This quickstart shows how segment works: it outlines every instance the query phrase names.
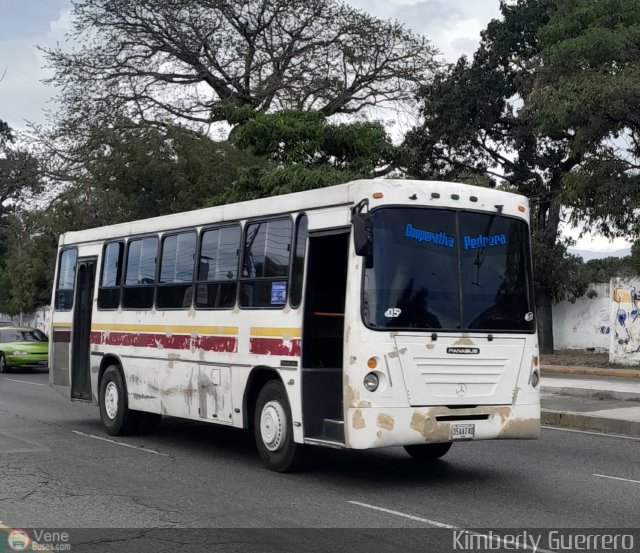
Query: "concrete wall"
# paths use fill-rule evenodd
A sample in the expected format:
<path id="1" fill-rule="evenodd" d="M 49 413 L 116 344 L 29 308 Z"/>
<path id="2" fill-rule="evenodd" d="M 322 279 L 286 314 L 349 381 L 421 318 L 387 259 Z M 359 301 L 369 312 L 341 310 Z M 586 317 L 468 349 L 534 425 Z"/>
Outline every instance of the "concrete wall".
<path id="1" fill-rule="evenodd" d="M 582 297 L 573 304 L 567 301 L 559 303 L 553 307 L 553 332 L 555 349 L 579 349 L 594 348 L 598 351 L 606 352 L 610 347 L 611 327 L 611 308 L 610 287 L 609 283 L 591 285 L 598 295 L 594 298 Z"/>
<path id="2" fill-rule="evenodd" d="M 46 334 L 50 334 L 50 325 L 51 315 L 49 306 L 46 306 L 41 308 L 34 313 L 22 316 L 22 322 L 23 326 L 27 326 L 37 328 Z"/>
<path id="3" fill-rule="evenodd" d="M 44 306 L 33 313 L 27 314 L 23 314 L 19 316 L 11 316 L 0 314 L 0 321 L 12 322 L 12 324 L 16 326 L 31 327 L 37 328 L 49 335 L 50 325 L 50 306 Z"/>
<path id="4" fill-rule="evenodd" d="M 627 365 L 640 365 L 640 279 L 611 279 L 611 308 L 610 313 L 612 324 L 612 332 L 610 337 L 609 362 Z"/>

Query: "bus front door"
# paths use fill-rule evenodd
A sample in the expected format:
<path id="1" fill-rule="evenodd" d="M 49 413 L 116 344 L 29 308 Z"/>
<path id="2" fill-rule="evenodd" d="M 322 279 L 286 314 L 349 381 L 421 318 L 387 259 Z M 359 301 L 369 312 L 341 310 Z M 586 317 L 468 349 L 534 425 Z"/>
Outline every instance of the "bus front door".
<path id="1" fill-rule="evenodd" d="M 77 263 L 76 270 L 75 299 L 74 303 L 71 339 L 71 398 L 83 401 L 92 401 L 90 372 L 91 368 L 90 355 L 91 321 L 92 317 L 94 285 L 96 272 L 96 258 L 80 258 Z"/>
<path id="2" fill-rule="evenodd" d="M 344 443 L 343 408 L 342 404 L 344 320 L 348 254 L 350 234 L 341 228 L 333 231 L 309 233 L 307 278 L 302 343 L 302 383 L 305 438 L 317 438 L 327 441 Z"/>

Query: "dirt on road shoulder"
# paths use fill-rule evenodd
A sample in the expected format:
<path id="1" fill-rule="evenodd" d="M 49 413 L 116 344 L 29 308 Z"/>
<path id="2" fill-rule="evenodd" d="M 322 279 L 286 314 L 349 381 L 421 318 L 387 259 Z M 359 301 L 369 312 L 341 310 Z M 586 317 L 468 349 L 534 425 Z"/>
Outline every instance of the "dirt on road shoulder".
<path id="1" fill-rule="evenodd" d="M 611 365 L 608 361 L 608 353 L 599 353 L 582 350 L 557 350 L 552 354 L 541 354 L 541 362 L 543 366 L 547 365 L 570 366 L 597 367 L 617 367 L 617 365 Z"/>

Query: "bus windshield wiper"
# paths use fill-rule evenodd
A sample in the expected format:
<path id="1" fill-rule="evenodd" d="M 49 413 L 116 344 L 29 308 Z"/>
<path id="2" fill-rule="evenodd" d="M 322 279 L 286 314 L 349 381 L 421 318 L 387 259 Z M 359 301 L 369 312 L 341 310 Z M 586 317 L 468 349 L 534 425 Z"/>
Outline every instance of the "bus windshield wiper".
<path id="1" fill-rule="evenodd" d="M 479 276 L 480 268 L 483 263 L 485 258 L 484 253 L 486 246 L 483 240 L 483 244 L 479 250 L 477 254 L 473 263 L 476 265 L 476 281 L 471 283 L 475 285 L 480 286 L 479 280 Z M 491 231 L 495 222 L 502 213 L 504 206 L 500 204 L 493 206 L 496 208 L 496 212 L 493 214 L 491 216 L 483 234 L 483 236 L 489 237 Z"/>

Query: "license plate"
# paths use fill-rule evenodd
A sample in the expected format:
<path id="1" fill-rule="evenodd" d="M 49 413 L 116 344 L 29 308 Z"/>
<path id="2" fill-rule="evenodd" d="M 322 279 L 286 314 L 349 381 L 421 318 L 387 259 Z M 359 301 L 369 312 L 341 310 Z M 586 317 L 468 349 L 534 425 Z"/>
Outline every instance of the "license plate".
<path id="1" fill-rule="evenodd" d="M 473 439 L 475 434 L 475 424 L 454 424 L 451 428 L 451 439 L 454 440 Z"/>

